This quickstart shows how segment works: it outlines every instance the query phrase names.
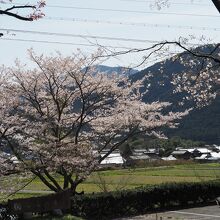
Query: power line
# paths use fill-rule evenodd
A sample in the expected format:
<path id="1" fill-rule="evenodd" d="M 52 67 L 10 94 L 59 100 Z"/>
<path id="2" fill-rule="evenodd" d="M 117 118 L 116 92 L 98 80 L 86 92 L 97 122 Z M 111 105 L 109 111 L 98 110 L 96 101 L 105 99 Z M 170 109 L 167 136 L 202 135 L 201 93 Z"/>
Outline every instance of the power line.
<path id="1" fill-rule="evenodd" d="M 39 40 L 28 39 L 10 38 L 0 38 L 0 42 L 1 40 L 10 41 L 26 42 L 39 43 L 56 44 L 67 45 L 80 46 L 97 47 L 100 45 L 84 44 L 77 43 L 65 42 L 55 41 Z M 109 46 L 107 45 L 102 45 L 102 47 L 109 48 L 114 48 L 130 50 L 133 49 L 138 49 L 136 48 L 120 47 Z M 181 51 L 169 51 L 169 55 L 174 55 L 178 53 L 181 53 Z M 154 59 L 149 61 L 154 62 L 158 62 L 158 60 L 165 60 L 162 58 L 159 59 L 157 58 Z M 166 56 L 167 55 L 163 56 L 166 57 Z"/>
<path id="2" fill-rule="evenodd" d="M 60 33 L 48 32 L 36 31 L 24 30 L 12 29 L 0 28 L 0 31 L 13 32 L 21 33 L 36 34 L 43 35 L 56 36 L 69 37 L 80 38 L 89 39 L 89 38 L 97 40 L 97 39 L 115 41 L 121 41 L 132 42 L 145 43 L 149 43 L 153 44 L 162 42 L 162 40 L 158 41 L 160 40 L 142 39 L 126 38 L 108 37 L 102 36 L 88 35 L 72 34 Z M 26 41 L 43 43 L 47 43 L 72 45 L 91 46 L 96 46 L 94 47 L 100 46 L 104 46 L 104 45 L 95 44 L 91 42 L 90 44 L 75 43 L 67 42 L 54 41 L 40 40 L 34 40 L 18 39 L 4 38 L 0 38 L 0 40 L 9 40 Z M 133 49 L 129 47 L 125 47 L 119 46 L 121 47 L 109 46 L 105 46 L 111 48 L 128 49 Z M 197 44 L 190 43 L 187 45 L 193 46 L 197 46 L 202 45 L 204 44 Z"/>
<path id="3" fill-rule="evenodd" d="M 168 15 L 185 16 L 203 17 L 208 17 L 219 18 L 219 15 L 203 14 L 185 13 L 168 12 L 164 12 L 146 11 L 135 10 L 117 9 L 102 8 L 84 7 L 69 6 L 59 5 L 46 5 L 46 7 L 57 8 L 69 9 L 82 10 L 102 11 L 107 12 L 112 12 L 129 13 L 147 14 L 153 14 Z M 15 4 L 18 5 L 23 5 L 25 4 L 17 3 Z"/>
<path id="4" fill-rule="evenodd" d="M 78 43 L 66 42 L 56 41 L 38 40 L 29 39 L 9 38 L 0 38 L 0 42 L 1 40 L 10 41 L 26 42 L 39 43 L 56 44 L 66 45 L 81 46 L 96 47 L 100 46 L 99 45 L 85 44 Z M 134 49 L 134 50 L 138 49 L 137 47 L 133 48 L 123 47 L 117 47 L 105 45 L 100 45 L 102 47 L 107 48 L 112 48 L 117 49 L 115 48 L 122 49 L 130 50 Z M 183 52 L 181 51 L 169 51 L 169 56 L 172 55 L 173 55 Z M 158 60 L 164 60 L 164 58 L 157 58 L 149 61 L 154 62 L 158 62 Z M 168 55 L 163 56 L 165 57 Z"/>
<path id="5" fill-rule="evenodd" d="M 187 26 L 179 25 L 175 25 L 157 24 L 143 23 L 125 22 L 118 21 L 118 22 L 106 20 L 94 20 L 90 19 L 72 18 L 56 17 L 52 17 L 48 16 L 44 18 L 50 20 L 70 21 L 77 22 L 92 23 L 103 24 L 122 25 L 138 26 L 143 27 L 163 28 L 170 28 L 185 29 L 209 31 L 220 31 L 220 28 L 206 27 Z"/>
<path id="6" fill-rule="evenodd" d="M 215 17 L 219 18 L 219 16 L 218 15 L 204 14 L 185 13 L 167 12 L 162 12 L 144 11 L 133 10 L 119 9 L 115 9 L 101 8 L 83 7 L 68 6 L 56 5 L 48 5 L 45 7 L 62 8 L 69 9 L 84 10 L 101 11 L 110 12 L 114 12 L 131 13 L 148 14 L 154 14 L 169 15 L 186 16 L 204 17 Z"/>
<path id="7" fill-rule="evenodd" d="M 172 2 L 169 4 L 174 5 L 183 5 L 198 6 L 212 6 L 209 4 L 204 4 L 191 2 L 187 3 L 181 2 Z M 151 3 L 155 3 L 155 1 L 140 0 L 121 0 L 119 1 L 132 2 L 140 2 Z"/>
<path id="8" fill-rule="evenodd" d="M 141 39 L 130 38 L 114 37 L 109 37 L 94 35 L 89 35 L 83 34 L 85 35 L 79 34 L 75 34 L 57 33 L 53 32 L 35 31 L 23 30 L 4 28 L 0 28 L 0 31 L 13 32 L 21 33 L 32 34 L 47 35 L 52 36 L 67 37 L 82 38 L 87 40 L 89 39 L 93 39 L 97 40 L 98 39 L 102 40 L 119 41 L 131 42 L 144 43 L 149 43 L 153 44 L 162 42 L 162 40 Z M 91 42 L 92 43 L 87 45 L 85 44 L 75 44 L 75 45 L 90 46 L 92 45 L 97 46 L 103 46 L 101 45 L 95 44 Z M 195 46 L 204 45 L 202 44 L 196 44 L 190 43 L 188 45 Z M 75 43 L 71 43 L 59 42 L 62 44 L 69 44 L 74 45 L 74 44 Z M 124 47 L 116 47 L 119 48 L 130 49 L 132 48 Z M 50 43 L 59 43 L 58 41 L 54 41 Z M 51 42 L 49 41 L 41 41 L 47 43 L 49 43 Z M 9 38 L 0 38 L 0 40 L 3 39 L 11 39 Z M 20 42 L 22 40 L 21 38 Z M 38 42 L 37 39 L 36 42 Z M 107 46 L 110 47 L 112 46 Z"/>
<path id="9" fill-rule="evenodd" d="M 152 40 L 138 39 L 130 38 L 126 38 L 108 37 L 105 36 L 89 35 L 74 34 L 60 33 L 48 32 L 36 31 L 24 30 L 12 29 L 0 28 L 1 31 L 11 32 L 24 33 L 34 34 L 47 35 L 57 36 L 68 37 L 84 38 L 84 39 L 88 38 L 93 39 L 107 40 L 116 41 L 123 41 L 132 42 L 149 43 L 157 43 L 161 41 Z"/>
<path id="10" fill-rule="evenodd" d="M 2 40 L 8 41 L 12 41 L 27 42 L 39 43 L 56 44 L 66 45 L 81 46 L 96 47 L 100 46 L 109 48 L 118 49 L 133 49 L 129 47 L 121 47 L 106 45 L 100 45 L 88 44 L 78 43 L 66 42 L 56 41 L 40 40 L 27 39 L 15 38 L 6 38 L 2 37 L 4 38 L 0 38 L 0 42 Z"/>
<path id="11" fill-rule="evenodd" d="M 85 44 L 79 43 L 65 42 L 55 41 L 39 40 L 27 39 L 13 38 L 0 38 L 0 42 L 1 40 L 10 41 L 27 42 L 35 43 L 39 43 L 54 44 L 67 45 L 78 46 L 95 47 L 99 47 L 99 45 Z M 139 49 L 137 48 L 120 47 L 105 45 L 100 45 L 100 46 L 105 48 L 120 49 L 130 50 L 135 49 Z M 182 51 L 169 51 L 169 55 L 174 55 L 181 52 Z M 157 58 L 152 61 L 158 61 L 159 59 Z"/>

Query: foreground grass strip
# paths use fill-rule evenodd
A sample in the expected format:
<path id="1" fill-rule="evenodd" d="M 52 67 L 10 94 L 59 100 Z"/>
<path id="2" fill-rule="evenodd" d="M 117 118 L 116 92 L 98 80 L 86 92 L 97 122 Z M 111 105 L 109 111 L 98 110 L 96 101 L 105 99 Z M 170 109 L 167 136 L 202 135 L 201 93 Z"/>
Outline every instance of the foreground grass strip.
<path id="1" fill-rule="evenodd" d="M 34 220 L 84 220 L 81 218 L 69 215 L 65 215 L 67 216 L 59 217 L 45 216 L 46 217 L 41 216 L 32 218 Z"/>

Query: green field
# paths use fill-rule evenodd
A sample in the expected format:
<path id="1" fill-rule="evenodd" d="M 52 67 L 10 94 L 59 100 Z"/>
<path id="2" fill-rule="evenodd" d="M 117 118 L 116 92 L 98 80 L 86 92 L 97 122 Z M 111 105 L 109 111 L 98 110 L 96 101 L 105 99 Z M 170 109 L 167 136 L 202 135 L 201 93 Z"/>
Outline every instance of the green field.
<path id="1" fill-rule="evenodd" d="M 84 183 L 78 186 L 78 191 L 82 191 L 82 190 L 86 193 L 121 190 L 133 188 L 141 186 L 151 185 L 169 182 L 197 182 L 218 179 L 220 178 L 220 164 L 188 164 L 183 165 L 170 166 L 156 167 L 144 168 L 130 169 L 126 169 L 114 170 L 102 171 L 93 173 Z M 23 191 L 13 197 L 24 197 L 30 195 L 38 195 L 44 193 L 38 191 L 43 191 L 47 192 L 49 190 L 39 179 L 35 179 L 33 182 L 24 188 L 25 192 Z M 3 184 L 7 184 L 7 178 L 1 183 Z M 61 177 L 58 181 L 62 182 Z M 28 180 L 26 179 L 24 183 Z"/>

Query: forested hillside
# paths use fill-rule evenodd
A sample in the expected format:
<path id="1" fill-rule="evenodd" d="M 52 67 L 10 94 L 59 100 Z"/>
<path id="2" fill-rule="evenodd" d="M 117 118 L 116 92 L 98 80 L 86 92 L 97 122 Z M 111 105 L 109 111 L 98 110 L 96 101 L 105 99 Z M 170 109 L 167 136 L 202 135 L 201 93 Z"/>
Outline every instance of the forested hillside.
<path id="1" fill-rule="evenodd" d="M 132 76 L 134 80 L 140 79 L 151 72 L 152 76 L 150 82 L 149 92 L 144 96 L 144 101 L 148 102 L 157 101 L 168 101 L 173 103 L 171 109 L 180 111 L 185 108 L 195 106 L 193 102 L 191 101 L 186 102 L 184 106 L 179 105 L 182 101 L 185 94 L 181 93 L 175 94 L 173 93 L 174 89 L 174 85 L 171 83 L 173 76 L 183 71 L 187 71 L 187 67 L 184 66 L 177 60 L 173 62 L 171 59 L 168 59 L 164 62 L 157 63 L 137 73 Z M 211 105 L 204 107 L 200 109 L 195 109 L 187 116 L 181 121 L 179 128 L 175 129 L 169 129 L 164 132 L 170 137 L 173 136 L 179 136 L 183 138 L 199 141 L 204 141 L 210 143 L 220 144 L 220 97 L 218 96 L 212 103 Z M 210 45 L 204 48 L 198 48 L 198 50 L 208 50 L 213 47 Z M 185 55 L 192 59 L 192 56 L 188 54 Z M 146 82 L 146 87 L 143 89 L 147 89 L 148 82 Z M 163 73 L 161 73 L 160 69 L 163 69 Z M 193 70 L 196 71 L 196 68 Z"/>

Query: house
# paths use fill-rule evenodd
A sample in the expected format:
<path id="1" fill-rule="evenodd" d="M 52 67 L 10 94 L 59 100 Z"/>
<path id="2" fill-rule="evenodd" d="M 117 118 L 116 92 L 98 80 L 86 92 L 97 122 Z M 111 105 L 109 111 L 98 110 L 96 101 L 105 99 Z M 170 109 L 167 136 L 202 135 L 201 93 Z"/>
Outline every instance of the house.
<path id="1" fill-rule="evenodd" d="M 145 152 L 145 156 L 146 155 L 150 157 L 150 161 L 161 160 L 161 156 L 160 158 L 159 153 L 155 152 Z"/>
<path id="2" fill-rule="evenodd" d="M 182 148 L 178 148 L 174 151 L 173 151 L 171 155 L 178 159 L 191 159 L 202 160 L 206 158 L 208 158 L 208 157 L 212 151 L 207 148 L 192 148 L 186 149 Z"/>
<path id="3" fill-rule="evenodd" d="M 199 157 L 196 157 L 195 160 L 202 162 L 220 162 L 220 153 L 214 152 L 212 152 L 207 154 L 203 154 Z"/>
<path id="4" fill-rule="evenodd" d="M 167 157 L 162 157 L 161 159 L 165 161 L 173 161 L 178 160 L 172 155 L 171 155 Z"/>
<path id="5" fill-rule="evenodd" d="M 195 157 L 199 157 L 204 154 L 207 155 L 211 153 L 211 152 L 212 151 L 207 148 L 196 148 L 193 152 L 193 156 Z"/>
<path id="6" fill-rule="evenodd" d="M 147 161 L 145 160 L 149 161 L 150 159 L 151 158 L 147 155 L 143 155 L 145 154 L 141 155 L 133 155 L 128 158 L 132 159 L 134 161 L 138 161 L 139 159 L 139 161 L 143 160 Z"/>
<path id="7" fill-rule="evenodd" d="M 103 165 L 120 165 L 124 164 L 124 160 L 121 155 L 119 151 L 114 151 L 116 152 L 113 152 L 109 155 L 102 161 L 101 162 L 100 164 Z M 101 154 L 101 156 L 102 158 L 105 154 L 103 151 Z"/>
<path id="8" fill-rule="evenodd" d="M 176 150 L 172 152 L 171 155 L 177 159 L 182 159 L 187 160 L 192 158 L 193 156 L 192 152 L 190 152 L 187 150 Z"/>
<path id="9" fill-rule="evenodd" d="M 211 148 L 212 148 L 212 150 L 216 152 L 220 152 L 220 146 L 219 146 L 215 144 L 213 144 Z"/>
<path id="10" fill-rule="evenodd" d="M 131 155 L 127 158 L 126 163 L 128 165 L 132 165 L 136 164 L 147 163 L 158 160 L 161 160 L 161 158 L 159 157 L 156 149 L 147 149 L 149 150 L 143 149 L 135 149 L 132 151 L 132 155 Z"/>
<path id="11" fill-rule="evenodd" d="M 132 151 L 132 155 L 138 155 L 136 156 L 141 155 L 145 154 L 146 150 L 147 149 L 133 149 Z"/>
<path id="12" fill-rule="evenodd" d="M 159 159 L 159 149 L 157 148 L 149 148 L 143 153 L 145 154 L 151 156 L 149 157 L 154 157 Z"/>
<path id="13" fill-rule="evenodd" d="M 142 165 L 146 163 L 149 163 L 151 159 L 148 155 L 143 154 L 141 155 L 133 155 L 129 156 L 126 160 L 126 165 L 129 166 L 139 165 L 142 164 Z"/>
<path id="14" fill-rule="evenodd" d="M 211 152 L 209 157 L 206 159 L 211 162 L 211 161 L 216 162 L 220 162 L 220 153 L 215 152 Z"/>
<path id="15" fill-rule="evenodd" d="M 199 162 L 207 162 L 207 159 L 211 156 L 207 154 L 203 154 L 199 156 L 194 158 L 194 160 L 198 161 Z"/>

